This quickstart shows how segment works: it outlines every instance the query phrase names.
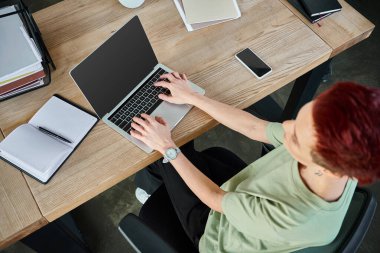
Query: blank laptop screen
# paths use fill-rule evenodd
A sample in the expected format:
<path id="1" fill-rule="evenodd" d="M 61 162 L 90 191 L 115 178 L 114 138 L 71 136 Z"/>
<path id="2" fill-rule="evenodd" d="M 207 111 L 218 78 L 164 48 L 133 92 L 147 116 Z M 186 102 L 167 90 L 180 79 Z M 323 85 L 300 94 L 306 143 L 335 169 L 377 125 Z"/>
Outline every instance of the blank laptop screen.
<path id="1" fill-rule="evenodd" d="M 90 55 L 71 71 L 71 75 L 97 113 L 100 118 L 113 109 L 130 91 L 134 89 L 139 82 L 157 65 L 158 61 L 151 46 L 138 17 L 136 16 L 126 24 Z"/>

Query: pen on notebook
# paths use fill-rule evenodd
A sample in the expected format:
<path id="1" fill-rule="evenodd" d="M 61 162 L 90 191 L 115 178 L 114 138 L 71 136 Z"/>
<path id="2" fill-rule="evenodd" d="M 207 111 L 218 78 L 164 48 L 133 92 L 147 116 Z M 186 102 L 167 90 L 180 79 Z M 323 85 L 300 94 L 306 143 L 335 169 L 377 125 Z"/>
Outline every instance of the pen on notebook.
<path id="1" fill-rule="evenodd" d="M 47 129 L 40 126 L 37 128 L 42 132 L 57 138 L 63 141 L 71 144 L 72 142 L 69 140 L 63 137 L 48 130 Z"/>

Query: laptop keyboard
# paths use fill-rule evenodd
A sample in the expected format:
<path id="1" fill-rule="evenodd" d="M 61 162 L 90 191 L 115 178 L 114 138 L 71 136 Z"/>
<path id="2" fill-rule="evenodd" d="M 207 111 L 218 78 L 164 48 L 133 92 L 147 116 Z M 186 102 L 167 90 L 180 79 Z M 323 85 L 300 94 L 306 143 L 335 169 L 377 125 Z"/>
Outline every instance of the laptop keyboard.
<path id="1" fill-rule="evenodd" d="M 153 112 L 159 105 L 163 101 L 158 98 L 158 94 L 164 93 L 165 94 L 170 94 L 170 91 L 165 88 L 152 85 L 159 80 L 159 77 L 167 72 L 163 69 L 159 68 L 156 72 L 152 74 L 151 78 L 146 81 L 132 96 L 111 115 L 108 119 L 119 127 L 119 128 L 128 133 L 131 129 L 132 118 L 136 116 L 137 117 L 142 118 L 139 116 L 143 113 L 149 114 Z"/>

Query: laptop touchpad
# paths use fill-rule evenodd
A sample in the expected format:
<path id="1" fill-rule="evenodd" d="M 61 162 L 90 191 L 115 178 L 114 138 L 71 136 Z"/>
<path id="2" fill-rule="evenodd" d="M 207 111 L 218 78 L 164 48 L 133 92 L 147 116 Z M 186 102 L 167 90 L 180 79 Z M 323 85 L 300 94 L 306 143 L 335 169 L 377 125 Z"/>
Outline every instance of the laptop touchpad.
<path id="1" fill-rule="evenodd" d="M 150 115 L 153 116 L 158 116 L 163 118 L 169 125 L 171 130 L 172 129 L 173 129 L 176 124 L 184 117 L 191 108 L 191 106 L 186 104 L 182 105 L 172 104 L 164 101 L 154 112 Z"/>

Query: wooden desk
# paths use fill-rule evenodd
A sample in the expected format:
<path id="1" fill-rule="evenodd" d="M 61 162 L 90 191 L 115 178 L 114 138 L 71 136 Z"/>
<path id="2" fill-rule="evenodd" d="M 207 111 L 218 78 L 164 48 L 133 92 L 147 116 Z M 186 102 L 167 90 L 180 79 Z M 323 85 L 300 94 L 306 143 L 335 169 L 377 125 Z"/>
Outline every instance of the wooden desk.
<path id="1" fill-rule="evenodd" d="M 24 237 L 45 225 L 48 223 L 39 210 L 37 205 L 22 173 L 6 163 L 0 159 L 0 238 L 0 249 L 5 247 Z M 0 130 L 0 141 L 2 141 L 3 136 Z"/>
<path id="2" fill-rule="evenodd" d="M 242 18 L 190 33 L 186 31 L 172 0 L 146 1 L 143 7 L 136 10 L 130 10 L 123 7 L 116 1 L 103 0 L 93 1 L 66 0 L 39 12 L 34 15 L 57 68 L 52 74 L 52 83 L 48 87 L 25 94 L 2 103 L 0 109 L 0 127 L 7 136 L 18 125 L 27 121 L 55 92 L 91 110 L 92 109 L 67 73 L 78 63 L 135 15 L 139 16 L 152 45 L 160 62 L 178 71 L 187 73 L 190 79 L 205 89 L 207 96 L 239 108 L 245 108 L 329 59 L 333 50 L 315 33 L 285 6 L 280 1 L 272 0 L 239 1 Z M 100 121 L 82 144 L 46 186 L 26 176 L 26 180 L 43 216 L 50 222 L 54 220 L 129 176 L 159 158 L 159 153 L 147 155 Z M 174 130 L 173 135 L 178 144 L 183 144 L 203 133 L 218 123 L 195 107 Z M 263 80 L 257 80 L 234 59 L 234 54 L 238 51 L 249 46 L 273 68 L 272 74 Z"/>
<path id="3" fill-rule="evenodd" d="M 375 27 L 375 25 L 369 21 L 357 11 L 343 0 L 338 0 L 342 6 L 342 11 L 334 14 L 314 24 L 311 23 L 286 0 L 280 0 L 286 6 L 306 24 L 332 48 L 331 58 L 342 52 L 352 46 L 369 37 Z"/>

